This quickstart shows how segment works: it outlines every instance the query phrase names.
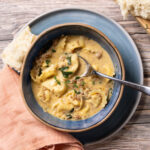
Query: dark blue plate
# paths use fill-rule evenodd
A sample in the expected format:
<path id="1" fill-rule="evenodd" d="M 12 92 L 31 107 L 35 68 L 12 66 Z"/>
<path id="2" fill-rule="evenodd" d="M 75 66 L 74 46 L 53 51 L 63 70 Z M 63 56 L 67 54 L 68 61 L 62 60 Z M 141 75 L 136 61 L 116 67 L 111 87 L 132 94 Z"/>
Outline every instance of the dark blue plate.
<path id="1" fill-rule="evenodd" d="M 31 29 L 32 33 L 37 35 L 46 29 L 55 25 L 66 23 L 71 23 L 76 22 L 87 24 L 92 26 L 103 32 L 115 45 L 119 51 L 123 59 L 125 67 L 126 75 L 126 80 L 142 84 L 143 82 L 143 69 L 141 59 L 138 51 L 133 41 L 128 34 L 122 27 L 112 20 L 104 16 L 87 10 L 75 9 L 66 9 L 62 10 L 59 10 L 47 13 L 40 16 L 36 18 L 27 24 L 31 27 Z M 97 127 L 88 131 L 83 132 L 79 133 L 73 133 L 71 134 L 80 140 L 83 144 L 96 141 L 99 140 L 103 140 L 109 137 L 121 129 L 129 120 L 135 111 L 139 102 L 141 97 L 141 93 L 127 87 L 125 87 L 123 96 L 117 108 L 110 118 L 104 122 L 104 123 Z"/>

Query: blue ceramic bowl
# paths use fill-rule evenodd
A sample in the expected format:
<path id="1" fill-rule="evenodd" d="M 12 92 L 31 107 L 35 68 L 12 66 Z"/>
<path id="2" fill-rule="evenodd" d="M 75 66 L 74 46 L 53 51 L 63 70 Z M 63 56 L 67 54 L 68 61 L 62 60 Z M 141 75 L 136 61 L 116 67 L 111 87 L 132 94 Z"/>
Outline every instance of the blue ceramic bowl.
<path id="1" fill-rule="evenodd" d="M 41 121 L 49 126 L 50 126 L 59 130 L 65 131 L 68 132 L 79 132 L 87 130 L 97 126 L 104 122 L 113 112 L 117 106 L 122 96 L 124 86 L 116 82 L 114 83 L 114 87 L 112 96 L 105 108 L 103 109 L 93 116 L 87 119 L 83 120 L 76 121 L 66 120 L 62 120 L 51 115 L 46 112 L 44 112 L 42 108 L 38 105 L 37 101 L 36 101 L 32 91 L 31 84 L 30 71 L 32 67 L 32 65 L 36 57 L 39 53 L 40 51 L 44 51 L 45 50 L 52 44 L 52 40 L 61 36 L 62 35 L 83 35 L 88 37 L 91 38 L 96 41 L 107 51 L 111 58 L 113 62 L 115 70 L 116 76 L 116 78 L 120 79 L 124 79 L 125 77 L 125 72 L 123 62 L 121 57 L 118 51 L 114 45 L 103 33 L 89 25 L 77 23 L 71 23 L 67 24 L 64 24 L 52 27 L 40 34 L 33 44 L 32 45 L 28 53 L 25 58 L 21 73 L 21 83 L 22 95 L 27 107 L 32 114 Z"/>

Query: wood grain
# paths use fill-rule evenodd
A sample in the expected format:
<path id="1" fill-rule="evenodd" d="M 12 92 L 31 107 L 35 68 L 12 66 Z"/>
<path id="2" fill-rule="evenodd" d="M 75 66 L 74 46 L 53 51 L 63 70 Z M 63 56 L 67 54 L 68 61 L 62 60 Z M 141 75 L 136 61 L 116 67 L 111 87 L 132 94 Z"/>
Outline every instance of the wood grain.
<path id="1" fill-rule="evenodd" d="M 108 140 L 103 143 L 101 143 L 97 142 L 93 144 L 89 144 L 88 146 L 85 146 L 85 149 L 88 150 L 149 150 L 150 146 L 150 128 L 150 124 L 128 124 L 115 136 Z"/>
<path id="2" fill-rule="evenodd" d="M 0 54 L 3 50 L 13 38 L 13 35 L 26 23 L 38 15 L 55 9 L 75 7 L 73 8 L 85 8 L 105 15 L 116 21 L 130 34 L 137 46 L 139 50 L 143 62 L 144 72 L 144 77 L 145 77 L 144 81 L 145 85 L 150 86 L 150 35 L 144 30 L 133 16 L 130 16 L 125 20 L 122 18 L 119 7 L 113 0 L 54 0 L 42 0 L 44 1 L 38 0 L 0 0 Z M 150 150 L 150 97 L 143 94 L 139 105 L 134 115 L 127 125 L 116 135 L 111 138 L 103 143 L 97 142 L 97 143 L 85 145 L 86 150 Z M 0 68 L 4 67 L 3 66 L 2 60 L 0 58 Z"/>

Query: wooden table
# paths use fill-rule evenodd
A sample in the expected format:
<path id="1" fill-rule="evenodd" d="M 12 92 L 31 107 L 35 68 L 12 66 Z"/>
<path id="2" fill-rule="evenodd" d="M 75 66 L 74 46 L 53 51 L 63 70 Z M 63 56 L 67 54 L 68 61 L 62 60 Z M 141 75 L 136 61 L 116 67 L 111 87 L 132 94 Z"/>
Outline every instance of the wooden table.
<path id="1" fill-rule="evenodd" d="M 113 19 L 123 26 L 125 30 L 129 33 L 135 42 L 138 48 L 142 58 L 144 70 L 144 79 L 145 85 L 150 86 L 150 36 L 146 32 L 137 22 L 134 17 L 130 16 L 125 20 L 123 20 L 118 5 L 112 0 L 29 0 L 0 0 L 0 54 L 9 42 L 13 39 L 13 35 L 26 23 L 35 17 L 45 12 L 60 8 L 67 8 L 72 7 L 88 9 L 93 10 L 97 12 L 105 15 Z M 104 142 L 103 144 L 99 143 L 95 144 L 85 145 L 85 150 L 114 150 L 118 149 L 125 150 L 150 150 L 150 97 L 143 94 L 141 101 L 134 115 L 127 125 L 116 135 L 112 137 L 109 141 Z M 0 68 L 4 67 L 3 66 L 3 62 L 0 58 Z"/>

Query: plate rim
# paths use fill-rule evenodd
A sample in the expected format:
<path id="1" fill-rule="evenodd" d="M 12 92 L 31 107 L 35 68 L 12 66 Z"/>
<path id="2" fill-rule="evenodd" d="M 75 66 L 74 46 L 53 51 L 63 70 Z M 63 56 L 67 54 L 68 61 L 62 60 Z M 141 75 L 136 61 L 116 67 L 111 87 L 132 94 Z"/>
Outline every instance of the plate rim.
<path id="1" fill-rule="evenodd" d="M 141 84 L 143 84 L 144 78 L 143 66 L 141 56 L 136 45 L 136 44 L 131 37 L 127 31 L 118 23 L 114 20 L 110 18 L 105 15 L 103 15 L 100 13 L 96 11 L 89 9 L 78 8 L 74 7 L 70 7 L 70 8 L 53 9 L 35 17 L 28 22 L 21 28 L 17 34 L 19 34 L 22 30 L 28 26 L 30 27 L 30 25 L 44 17 L 52 13 L 57 13 L 61 11 L 82 11 L 92 13 L 96 15 L 101 16 L 115 24 L 120 30 L 124 33 L 131 43 L 131 45 L 133 46 L 133 50 L 134 49 L 137 56 L 139 62 L 140 72 L 140 76 L 141 78 L 139 82 Z M 87 145 L 100 143 L 110 138 L 120 131 L 128 122 L 131 118 L 135 112 L 137 108 L 137 107 L 139 104 L 142 94 L 141 92 L 138 92 L 135 105 L 134 106 L 131 112 L 130 111 L 130 115 L 127 118 L 122 124 L 119 128 L 112 132 L 107 136 L 102 139 L 99 140 L 94 142 L 89 142 L 83 145 L 86 145 L 87 147 Z"/>

